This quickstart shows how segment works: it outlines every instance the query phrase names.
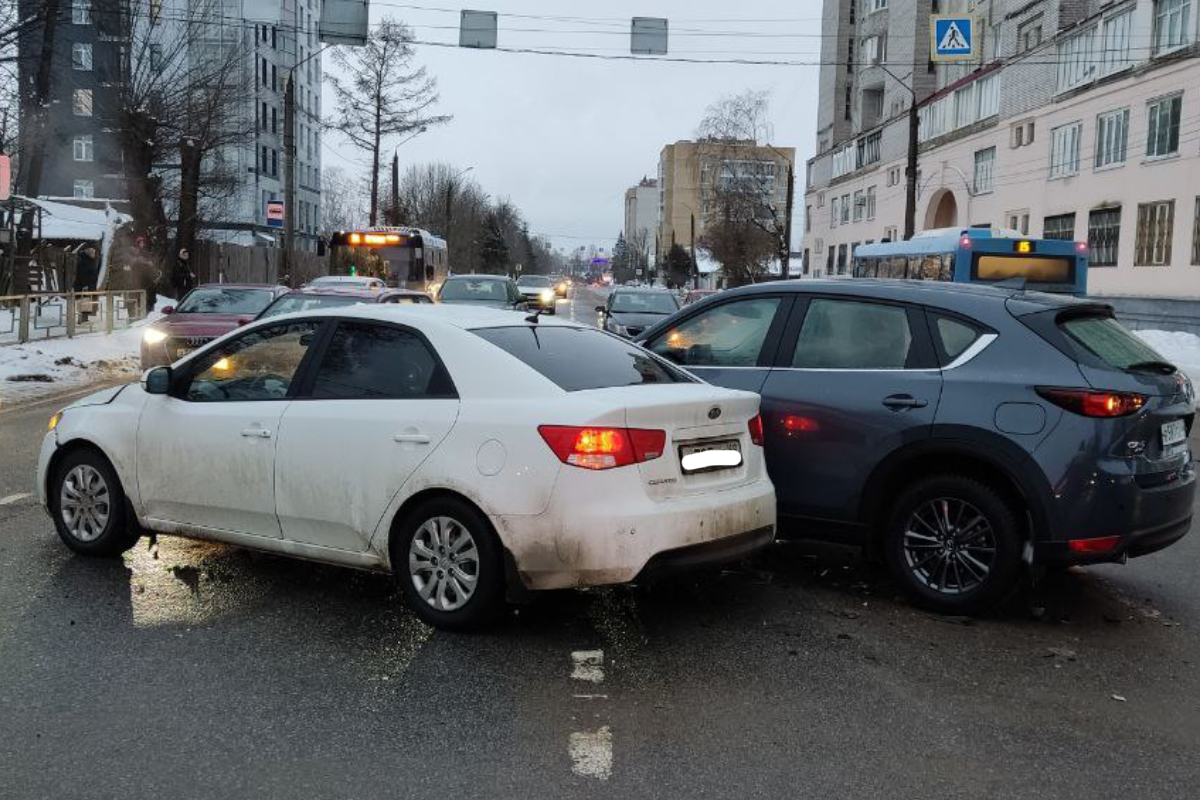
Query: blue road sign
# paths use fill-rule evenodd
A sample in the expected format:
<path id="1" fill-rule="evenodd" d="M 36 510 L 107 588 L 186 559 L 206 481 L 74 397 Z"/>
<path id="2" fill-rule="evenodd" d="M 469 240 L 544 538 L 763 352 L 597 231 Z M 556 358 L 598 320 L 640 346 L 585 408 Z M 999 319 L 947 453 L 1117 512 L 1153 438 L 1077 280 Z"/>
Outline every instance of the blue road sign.
<path id="1" fill-rule="evenodd" d="M 931 30 L 932 60 L 939 61 L 971 60 L 977 56 L 976 43 L 976 20 L 975 16 L 958 14 L 959 15 L 931 15 Z"/>

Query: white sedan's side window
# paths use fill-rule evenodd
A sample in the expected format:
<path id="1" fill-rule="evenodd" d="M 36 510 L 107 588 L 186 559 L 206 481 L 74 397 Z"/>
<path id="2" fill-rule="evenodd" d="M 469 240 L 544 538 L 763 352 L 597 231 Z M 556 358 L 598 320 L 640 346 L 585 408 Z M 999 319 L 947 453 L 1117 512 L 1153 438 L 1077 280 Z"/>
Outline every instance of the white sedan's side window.
<path id="1" fill-rule="evenodd" d="M 308 321 L 268 327 L 249 332 L 226 345 L 203 356 L 184 393 L 188 401 L 205 402 L 270 400 L 286 398 L 298 369 L 322 322 Z"/>

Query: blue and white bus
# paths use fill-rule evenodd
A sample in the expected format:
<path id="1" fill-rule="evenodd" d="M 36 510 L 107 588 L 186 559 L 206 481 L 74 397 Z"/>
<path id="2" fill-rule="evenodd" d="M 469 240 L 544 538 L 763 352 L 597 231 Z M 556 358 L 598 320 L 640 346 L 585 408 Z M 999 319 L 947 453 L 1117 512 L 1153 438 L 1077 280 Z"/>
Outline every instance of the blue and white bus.
<path id="1" fill-rule="evenodd" d="M 1063 240 L 1034 239 L 1010 230 L 986 228 L 948 228 L 921 232 L 908 241 L 887 242 L 860 245 L 854 252 L 853 277 L 932 280 L 987 284 L 1023 278 L 1029 288 L 1042 291 L 1083 295 L 1087 290 L 1088 251 L 1086 243 Z"/>

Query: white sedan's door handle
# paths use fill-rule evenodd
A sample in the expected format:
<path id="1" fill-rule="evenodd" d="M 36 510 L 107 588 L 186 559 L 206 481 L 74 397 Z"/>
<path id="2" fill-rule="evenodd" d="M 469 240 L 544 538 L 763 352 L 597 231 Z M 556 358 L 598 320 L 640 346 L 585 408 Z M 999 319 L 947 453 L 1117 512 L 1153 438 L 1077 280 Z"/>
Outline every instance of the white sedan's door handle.
<path id="1" fill-rule="evenodd" d="M 395 434 L 392 439 L 398 443 L 429 444 L 431 440 L 429 436 L 422 434 L 415 433 L 411 434 Z"/>
<path id="2" fill-rule="evenodd" d="M 259 427 L 252 427 L 241 430 L 241 436 L 249 438 L 261 438 L 265 439 L 271 437 L 271 431 L 267 429 Z"/>

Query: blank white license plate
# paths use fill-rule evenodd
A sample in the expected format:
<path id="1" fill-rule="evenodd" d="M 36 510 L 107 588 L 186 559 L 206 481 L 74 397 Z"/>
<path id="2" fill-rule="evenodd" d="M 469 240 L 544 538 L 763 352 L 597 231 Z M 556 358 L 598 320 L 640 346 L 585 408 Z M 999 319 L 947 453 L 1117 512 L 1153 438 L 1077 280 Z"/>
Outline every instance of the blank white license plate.
<path id="1" fill-rule="evenodd" d="M 1162 444 L 1164 448 L 1170 447 L 1185 441 L 1187 435 L 1184 420 L 1176 420 L 1163 424 L 1161 428 Z"/>
<path id="2" fill-rule="evenodd" d="M 727 440 L 695 445 L 685 445 L 680 447 L 681 465 L 684 473 L 692 473 L 736 467 L 742 464 L 742 456 L 739 443 L 735 440 Z"/>

